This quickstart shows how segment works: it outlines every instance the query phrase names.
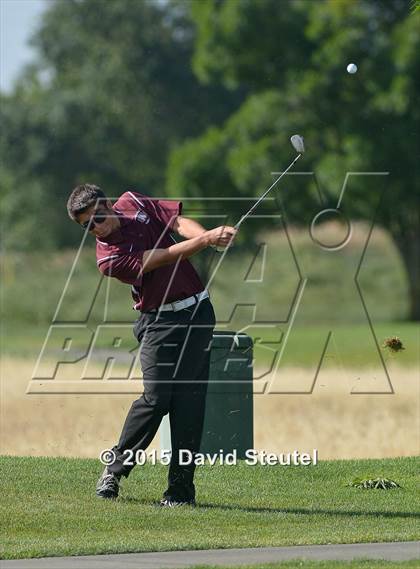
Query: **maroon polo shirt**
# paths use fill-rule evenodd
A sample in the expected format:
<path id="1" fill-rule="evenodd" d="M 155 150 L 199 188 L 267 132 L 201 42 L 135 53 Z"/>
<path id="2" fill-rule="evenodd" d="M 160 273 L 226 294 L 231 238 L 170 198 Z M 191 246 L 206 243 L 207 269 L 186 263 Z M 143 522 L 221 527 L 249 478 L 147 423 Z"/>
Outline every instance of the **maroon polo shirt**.
<path id="1" fill-rule="evenodd" d="M 162 304 L 186 298 L 203 291 L 204 287 L 192 264 L 187 260 L 164 266 L 142 274 L 142 259 L 144 251 L 155 248 L 166 248 L 176 243 L 171 234 L 176 217 L 181 214 L 182 202 L 153 199 L 132 191 L 126 191 L 113 206 L 114 211 L 119 215 L 120 227 L 105 238 L 97 239 L 96 255 L 99 270 L 107 276 L 114 277 L 123 282 L 130 284 L 133 298 L 135 310 L 146 311 L 156 308 Z"/>

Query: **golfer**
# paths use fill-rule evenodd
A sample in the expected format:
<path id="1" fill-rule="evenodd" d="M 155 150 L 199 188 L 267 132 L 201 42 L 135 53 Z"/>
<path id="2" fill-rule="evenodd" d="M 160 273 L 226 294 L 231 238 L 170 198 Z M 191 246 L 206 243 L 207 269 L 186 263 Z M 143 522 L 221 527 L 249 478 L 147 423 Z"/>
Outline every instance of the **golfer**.
<path id="1" fill-rule="evenodd" d="M 177 201 L 157 200 L 132 191 L 124 192 L 114 206 L 97 185 L 84 184 L 76 187 L 68 198 L 67 208 L 70 218 L 96 238 L 97 267 L 103 274 L 131 285 L 134 307 L 140 314 L 134 325 L 134 334 L 140 343 L 140 361 L 143 373 L 144 393 L 130 408 L 118 442 L 113 448 L 115 459 L 104 471 L 97 484 L 96 493 L 101 498 L 114 498 L 118 496 L 121 477 L 127 477 L 135 464 L 133 458 L 138 450 L 145 450 L 153 439 L 165 414 L 169 413 L 172 451 L 168 477 L 168 486 L 160 502 L 161 506 L 195 505 L 194 461 L 188 465 L 179 465 L 179 450 L 186 449 L 196 454 L 200 449 L 209 371 L 210 346 L 215 322 L 214 311 L 207 292 L 188 258 L 209 246 L 228 246 L 237 232 L 233 227 L 223 226 L 207 231 L 198 223 L 181 215 L 182 203 Z M 186 239 L 178 244 L 172 236 L 173 231 Z"/>

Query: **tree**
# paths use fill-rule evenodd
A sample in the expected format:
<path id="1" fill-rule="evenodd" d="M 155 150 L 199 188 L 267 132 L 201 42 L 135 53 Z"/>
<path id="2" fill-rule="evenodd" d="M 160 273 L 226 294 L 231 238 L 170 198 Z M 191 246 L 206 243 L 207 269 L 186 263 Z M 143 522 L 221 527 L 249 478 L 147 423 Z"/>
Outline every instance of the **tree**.
<path id="1" fill-rule="evenodd" d="M 2 131 L 0 145 L 5 168 L 11 178 L 8 191 L 3 185 L 2 195 L 11 219 L 22 218 L 20 247 L 31 248 L 31 215 L 27 212 L 28 194 L 34 183 L 39 189 L 38 197 L 42 201 L 36 209 L 37 219 L 46 221 L 36 243 L 53 244 L 59 247 L 74 244 L 79 236 L 78 229 L 64 223 L 66 199 L 72 187 L 81 181 L 91 180 L 104 187 L 109 195 L 118 196 L 130 186 L 153 195 L 163 195 L 166 163 L 169 150 L 186 137 L 197 135 L 211 123 L 221 122 L 242 99 L 242 95 L 219 86 L 201 86 L 194 75 L 190 64 L 194 39 L 194 27 L 187 14 L 188 3 L 176 1 L 160 2 L 121 0 L 110 2 L 99 0 L 68 0 L 52 2 L 32 40 L 38 54 L 36 62 L 26 70 L 13 94 L 1 96 Z M 14 223 L 9 223 L 6 234 L 12 247 L 16 244 Z"/>
<path id="2" fill-rule="evenodd" d="M 262 190 L 260 180 L 267 180 L 267 173 L 277 164 L 287 164 L 283 149 L 290 133 L 301 132 L 309 142 L 308 169 L 316 170 L 323 186 L 330 196 L 338 196 L 346 171 L 390 171 L 390 186 L 384 194 L 377 221 L 389 230 L 402 256 L 407 272 L 410 294 L 410 319 L 420 320 L 420 300 L 419 245 L 420 221 L 418 207 L 419 185 L 419 167 L 415 149 L 419 147 L 420 111 L 416 99 L 420 90 L 420 16 L 410 13 L 407 3 L 400 0 L 349 0 L 317 2 L 294 0 L 280 4 L 271 0 L 237 2 L 230 0 L 206 0 L 194 5 L 193 15 L 199 30 L 194 58 L 195 72 L 205 81 L 220 81 L 227 86 L 246 86 L 250 92 L 247 101 L 216 131 L 210 131 L 176 151 L 171 158 L 168 176 L 168 188 L 190 182 L 191 192 L 196 188 L 212 192 L 213 180 L 203 174 L 202 158 L 205 151 L 207 164 L 218 163 L 218 186 L 228 188 L 232 195 L 256 195 Z M 371 214 L 374 198 L 362 180 L 354 183 L 351 210 L 352 216 L 361 217 Z M 307 207 L 308 193 L 293 193 L 292 205 L 297 213 Z M 359 72 L 354 76 L 347 75 L 345 68 L 351 60 L 359 64 Z"/>

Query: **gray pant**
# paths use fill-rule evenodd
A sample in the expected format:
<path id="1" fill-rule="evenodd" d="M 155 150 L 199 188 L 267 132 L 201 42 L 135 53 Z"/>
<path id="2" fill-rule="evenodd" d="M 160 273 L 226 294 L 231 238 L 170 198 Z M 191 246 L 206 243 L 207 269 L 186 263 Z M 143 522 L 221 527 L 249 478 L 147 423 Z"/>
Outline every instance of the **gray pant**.
<path id="1" fill-rule="evenodd" d="M 116 474 L 128 476 L 132 466 L 122 464 L 126 457 L 123 452 L 129 449 L 134 453 L 138 450 L 147 448 L 153 439 L 165 414 L 169 413 L 171 432 L 172 455 L 168 478 L 168 487 L 163 496 L 179 500 L 190 500 L 195 498 L 195 488 L 193 482 L 195 468 L 194 464 L 181 466 L 178 460 L 178 449 L 189 449 L 193 454 L 199 451 L 202 433 L 209 372 L 210 350 L 215 320 L 214 310 L 210 301 L 206 299 L 195 305 L 177 312 L 143 313 L 134 325 L 134 333 L 141 345 L 140 352 L 140 360 L 143 373 L 144 393 L 139 399 L 133 402 L 126 419 L 118 444 L 114 449 L 118 459 L 108 469 Z"/>

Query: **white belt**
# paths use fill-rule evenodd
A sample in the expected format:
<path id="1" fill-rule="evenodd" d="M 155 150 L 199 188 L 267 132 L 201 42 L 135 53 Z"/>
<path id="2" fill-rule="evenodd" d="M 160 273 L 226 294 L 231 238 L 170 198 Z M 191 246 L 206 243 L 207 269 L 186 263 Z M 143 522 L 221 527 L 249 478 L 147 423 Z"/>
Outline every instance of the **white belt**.
<path id="1" fill-rule="evenodd" d="M 150 312 L 159 311 L 174 311 L 174 312 L 182 310 L 191 306 L 207 298 L 209 298 L 209 294 L 207 290 L 201 292 L 187 298 L 177 301 L 169 303 L 162 305 L 156 309 L 155 309 Z"/>

